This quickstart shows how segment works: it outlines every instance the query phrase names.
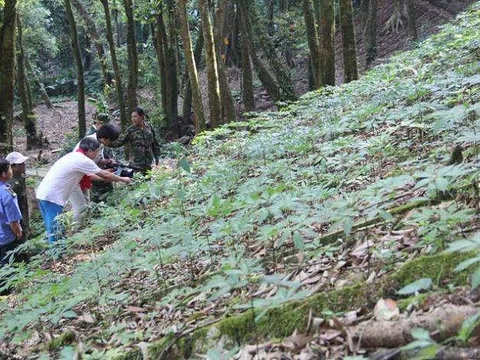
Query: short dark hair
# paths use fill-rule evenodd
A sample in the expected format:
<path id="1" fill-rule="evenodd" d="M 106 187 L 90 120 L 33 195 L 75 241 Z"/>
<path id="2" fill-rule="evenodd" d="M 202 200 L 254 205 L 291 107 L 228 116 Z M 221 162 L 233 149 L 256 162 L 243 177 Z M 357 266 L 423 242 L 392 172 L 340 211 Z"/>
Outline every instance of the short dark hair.
<path id="1" fill-rule="evenodd" d="M 85 151 L 93 151 L 97 150 L 100 146 L 100 142 L 93 138 L 89 137 L 85 137 L 80 141 L 79 148 Z"/>
<path id="2" fill-rule="evenodd" d="M 9 161 L 7 161 L 4 157 L 0 157 L 0 174 L 7 172 L 10 167 L 11 166 Z"/>
<path id="3" fill-rule="evenodd" d="M 138 114 L 140 116 L 144 116 L 145 114 L 144 110 L 140 107 L 135 107 L 132 111 L 133 114 L 134 112 Z"/>
<path id="4" fill-rule="evenodd" d="M 120 132 L 116 126 L 112 124 L 105 124 L 100 127 L 96 134 L 97 135 L 97 139 L 104 138 L 114 141 L 118 139 Z"/>

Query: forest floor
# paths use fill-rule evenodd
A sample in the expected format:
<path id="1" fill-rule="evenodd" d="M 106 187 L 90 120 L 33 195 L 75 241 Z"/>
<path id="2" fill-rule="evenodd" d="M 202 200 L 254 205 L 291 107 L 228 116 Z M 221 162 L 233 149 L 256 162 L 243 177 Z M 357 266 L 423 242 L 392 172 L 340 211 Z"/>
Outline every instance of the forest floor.
<path id="1" fill-rule="evenodd" d="M 96 215 L 86 229 L 72 233 L 68 216 L 64 219 L 69 235 L 66 242 L 33 257 L 28 266 L 2 268 L 0 275 L 8 275 L 15 292 L 0 300 L 0 359 L 47 358 L 120 359 L 228 358 L 243 359 L 409 359 L 422 354 L 427 359 L 478 359 L 479 295 L 472 289 L 479 285 L 480 216 L 479 173 L 480 135 L 480 2 L 416 49 L 399 55 L 350 84 L 306 94 L 299 102 L 277 112 L 263 112 L 248 121 L 230 124 L 197 137 L 192 148 L 173 147 L 161 167 L 146 181 L 138 180 L 132 187 L 118 187 L 106 203 L 94 209 Z M 60 260 L 55 254 L 65 252 Z"/>
<path id="2" fill-rule="evenodd" d="M 88 359 L 112 358 L 127 353 L 130 359 L 149 352 L 151 358 L 197 357 L 208 352 L 210 358 L 222 358 L 232 348 L 231 357 L 250 359 L 256 356 L 298 358 L 361 356 L 383 349 L 380 358 L 395 358 L 406 343 L 418 341 L 412 348 L 438 353 L 451 348 L 457 353 L 474 354 L 477 295 L 467 287 L 467 275 L 452 270 L 471 255 L 457 252 L 478 249 L 478 237 L 471 237 L 479 227 L 477 186 L 480 85 L 478 64 L 479 6 L 414 51 L 401 55 L 352 84 L 323 92 L 310 93 L 287 109 L 228 126 L 199 137 L 191 150 L 175 149 L 176 155 L 146 182 L 138 182 L 135 189 L 118 188 L 111 205 L 98 208 L 99 215 L 86 230 L 70 235 L 61 261 L 48 253 L 38 255 L 27 268 L 6 268 L 17 291 L 0 302 L 0 336 L 6 340 L 0 349 L 9 358 L 81 355 Z M 463 146 L 463 164 L 447 165 L 453 145 Z M 449 247 L 458 250 L 447 254 L 438 253 Z M 438 321 L 450 330 L 438 332 Z M 470 259 L 460 270 L 475 262 Z"/>

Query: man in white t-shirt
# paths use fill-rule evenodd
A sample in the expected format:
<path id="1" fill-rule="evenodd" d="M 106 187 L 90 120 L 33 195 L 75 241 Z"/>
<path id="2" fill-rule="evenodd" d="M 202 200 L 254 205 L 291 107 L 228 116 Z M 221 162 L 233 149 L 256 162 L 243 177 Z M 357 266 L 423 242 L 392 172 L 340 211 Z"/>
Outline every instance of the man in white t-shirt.
<path id="1" fill-rule="evenodd" d="M 40 184 L 36 192 L 36 196 L 39 202 L 41 212 L 46 228 L 49 241 L 51 243 L 55 242 L 61 234 L 61 231 L 57 221 L 57 216 L 62 213 L 64 207 L 66 202 L 74 190 L 79 184 L 83 187 L 88 186 L 93 179 L 101 180 L 130 183 L 131 179 L 127 177 L 120 177 L 107 171 L 100 169 L 93 160 L 97 156 L 100 149 L 100 144 L 97 140 L 88 137 L 81 140 L 78 151 L 67 154 L 61 158 L 54 164 Z"/>
<path id="2" fill-rule="evenodd" d="M 105 159 L 104 152 L 104 145 L 109 146 L 120 136 L 120 131 L 112 124 L 105 124 L 99 128 L 97 132 L 86 137 L 94 139 L 100 142 L 100 148 L 98 154 L 93 160 L 99 167 L 105 166 L 109 163 L 115 162 L 111 159 Z M 88 212 L 90 201 L 90 197 L 89 190 L 81 190 L 79 185 L 73 191 L 69 199 L 72 206 L 73 215 L 76 222 L 81 225 L 83 219 Z M 74 149 L 74 152 L 78 151 L 80 145 L 80 141 Z"/>

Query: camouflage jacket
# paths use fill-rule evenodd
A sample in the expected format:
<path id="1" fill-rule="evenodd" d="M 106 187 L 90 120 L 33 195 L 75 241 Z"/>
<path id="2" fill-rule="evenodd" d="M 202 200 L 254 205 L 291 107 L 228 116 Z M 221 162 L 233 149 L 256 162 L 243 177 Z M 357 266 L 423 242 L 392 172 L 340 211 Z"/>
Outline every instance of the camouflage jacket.
<path id="1" fill-rule="evenodd" d="M 136 125 L 131 126 L 123 133 L 120 136 L 112 145 L 113 148 L 120 147 L 126 144 L 130 144 L 130 161 L 133 165 L 147 168 L 150 167 L 153 160 L 158 161 L 160 154 L 160 146 L 155 136 L 153 128 L 149 123 L 145 122 L 145 125 L 143 129 Z"/>

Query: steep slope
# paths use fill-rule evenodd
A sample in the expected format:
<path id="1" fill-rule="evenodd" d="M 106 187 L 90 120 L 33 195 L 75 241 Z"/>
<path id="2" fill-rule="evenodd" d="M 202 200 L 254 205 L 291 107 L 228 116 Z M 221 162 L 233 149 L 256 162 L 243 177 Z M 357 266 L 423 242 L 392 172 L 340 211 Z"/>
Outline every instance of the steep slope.
<path id="1" fill-rule="evenodd" d="M 420 278 L 432 279 L 437 290 L 449 284 L 453 287 L 466 282 L 466 277 L 452 269 L 470 254 L 438 254 L 455 241 L 472 235 L 478 227 L 478 141 L 480 105 L 480 2 L 475 5 L 414 51 L 404 53 L 367 73 L 361 80 L 338 88 L 329 88 L 307 94 L 297 104 L 276 113 L 263 113 L 244 122 L 232 124 L 198 137 L 193 148 L 172 147 L 172 153 L 177 160 L 166 160 L 148 181 L 138 181 L 133 188 L 120 188 L 109 200 L 115 205 L 98 207 L 99 216 L 88 229 L 69 237 L 64 258 L 56 261 L 49 252 L 38 256 L 27 266 L 0 270 L 16 288 L 16 293 L 0 301 L 0 350 L 10 359 L 49 353 L 67 357 L 78 352 L 86 359 L 124 358 L 139 359 L 146 352 L 153 358 L 193 357 L 215 347 L 225 350 L 240 344 L 290 336 L 295 328 L 306 330 L 309 317 L 372 306 L 380 296 L 400 296 L 394 292 Z M 448 165 L 451 151 L 461 145 L 463 163 Z"/>

